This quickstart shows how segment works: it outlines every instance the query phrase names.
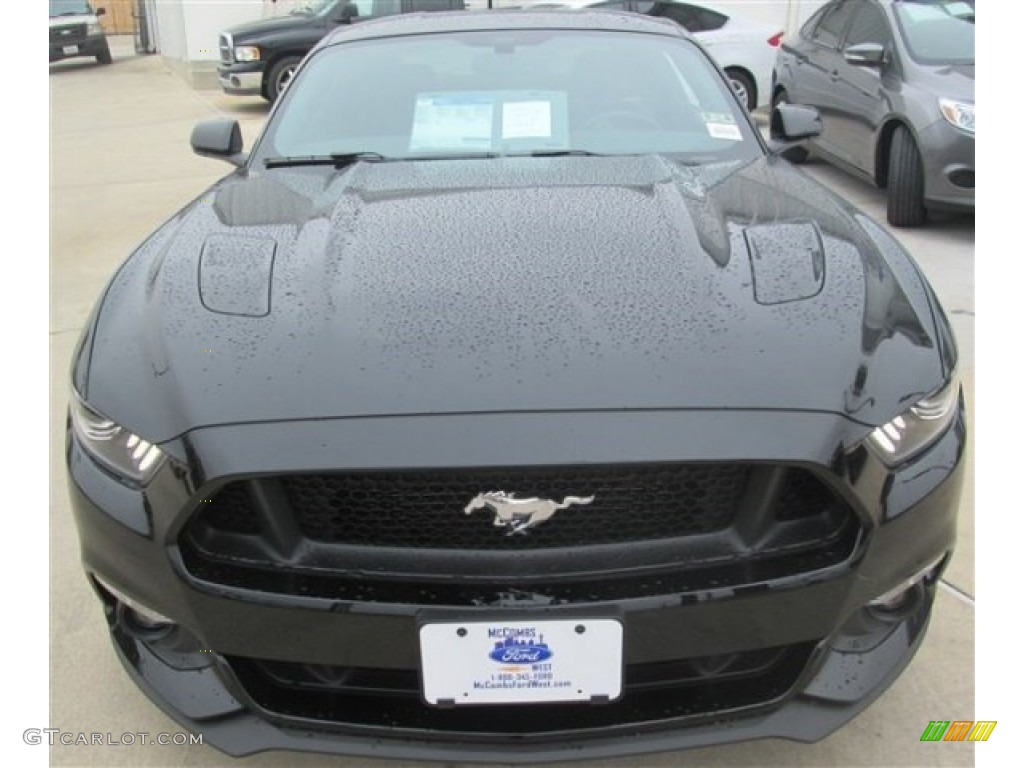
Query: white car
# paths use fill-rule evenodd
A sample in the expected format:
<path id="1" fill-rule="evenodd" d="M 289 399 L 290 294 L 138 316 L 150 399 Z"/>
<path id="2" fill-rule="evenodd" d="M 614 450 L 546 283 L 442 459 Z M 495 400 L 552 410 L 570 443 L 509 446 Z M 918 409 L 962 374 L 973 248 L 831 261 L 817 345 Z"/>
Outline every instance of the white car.
<path id="1" fill-rule="evenodd" d="M 709 52 L 728 75 L 733 86 L 750 110 L 769 105 L 771 94 L 771 76 L 783 32 L 737 14 L 732 10 L 705 3 L 682 2 L 675 0 L 541 0 L 537 3 L 526 0 L 520 7 L 554 7 L 623 10 L 646 15 L 671 19 L 691 32 Z"/>

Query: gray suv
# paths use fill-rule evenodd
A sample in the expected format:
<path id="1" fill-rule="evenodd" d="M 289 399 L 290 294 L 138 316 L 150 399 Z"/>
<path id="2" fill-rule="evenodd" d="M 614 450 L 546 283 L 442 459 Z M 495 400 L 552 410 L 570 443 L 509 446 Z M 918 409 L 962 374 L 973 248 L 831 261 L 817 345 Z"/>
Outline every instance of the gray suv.
<path id="1" fill-rule="evenodd" d="M 821 135 L 787 153 L 789 160 L 801 162 L 810 150 L 832 163 L 887 190 L 887 219 L 895 226 L 919 226 L 926 221 L 928 209 L 974 210 L 975 108 L 974 0 L 833 0 L 816 12 L 793 39 L 786 39 L 781 46 L 773 76 L 773 106 L 786 101 L 817 107 L 825 125 Z"/>

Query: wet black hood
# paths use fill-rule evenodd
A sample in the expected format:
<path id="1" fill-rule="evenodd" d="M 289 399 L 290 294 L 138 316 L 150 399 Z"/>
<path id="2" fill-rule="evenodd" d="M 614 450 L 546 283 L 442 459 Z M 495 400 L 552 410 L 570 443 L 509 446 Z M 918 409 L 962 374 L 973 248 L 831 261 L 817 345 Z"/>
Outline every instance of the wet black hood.
<path id="1" fill-rule="evenodd" d="M 361 164 L 339 172 L 319 167 L 231 175 L 180 213 L 140 247 L 111 283 L 75 378 L 92 405 L 150 440 L 164 441 L 198 427 L 229 423 L 385 415 L 597 409 L 791 409 L 840 413 L 866 424 L 881 423 L 939 385 L 945 376 L 929 296 L 914 264 L 882 229 L 785 163 L 771 159 L 693 168 L 654 157 L 507 159 Z"/>
<path id="2" fill-rule="evenodd" d="M 315 29 L 326 29 L 328 23 L 323 18 L 307 15 L 289 15 L 285 16 L 268 18 L 245 23 L 228 28 L 224 31 L 232 36 L 234 42 L 237 43 L 277 34 Z"/>

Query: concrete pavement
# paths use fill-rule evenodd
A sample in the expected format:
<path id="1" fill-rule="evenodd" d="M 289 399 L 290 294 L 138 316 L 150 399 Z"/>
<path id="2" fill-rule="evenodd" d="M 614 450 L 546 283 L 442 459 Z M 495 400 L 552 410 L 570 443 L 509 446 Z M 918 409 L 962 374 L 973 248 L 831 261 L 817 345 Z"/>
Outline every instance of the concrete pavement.
<path id="1" fill-rule="evenodd" d="M 224 113 L 240 119 L 247 145 L 251 145 L 267 112 L 260 99 L 239 99 L 211 91 L 193 91 L 163 67 L 158 57 L 134 57 L 130 48 L 119 47 L 112 66 L 102 67 L 83 60 L 51 65 L 51 362 L 50 657 L 51 727 L 78 732 L 175 732 L 180 729 L 131 683 L 111 649 L 100 606 L 85 581 L 78 562 L 77 540 L 66 493 L 62 454 L 70 356 L 86 316 L 111 273 L 131 249 L 166 218 L 229 170 L 227 165 L 193 156 L 187 142 L 194 121 Z M 908 670 L 882 698 L 846 727 L 815 746 L 774 740 L 678 753 L 575 764 L 596 766 L 848 766 L 973 765 L 974 750 L 971 744 L 922 744 L 918 740 L 928 720 L 974 718 L 974 530 L 973 475 L 970 471 L 962 505 L 959 548 L 938 596 L 929 637 Z M 897 236 L 921 263 L 951 315 L 960 340 L 964 381 L 969 403 L 973 404 L 974 358 L 974 219 L 951 218 L 919 231 L 896 231 Z M 269 753 L 235 761 L 206 746 L 53 746 L 52 765 L 357 766 L 368 762 L 312 755 Z M 884 221 L 883 194 L 822 164 L 810 164 L 807 171 L 841 193 L 876 219 Z"/>

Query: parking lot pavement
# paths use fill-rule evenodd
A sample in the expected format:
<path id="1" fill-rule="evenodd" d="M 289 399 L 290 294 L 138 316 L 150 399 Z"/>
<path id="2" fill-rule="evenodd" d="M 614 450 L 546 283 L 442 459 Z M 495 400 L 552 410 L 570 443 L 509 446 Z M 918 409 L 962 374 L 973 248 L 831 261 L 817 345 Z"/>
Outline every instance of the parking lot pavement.
<path id="1" fill-rule="evenodd" d="M 180 730 L 130 682 L 111 649 L 100 607 L 81 573 L 62 460 L 63 432 L 70 356 L 89 309 L 114 268 L 145 235 L 227 171 L 227 165 L 193 156 L 187 142 L 194 121 L 223 113 L 239 118 L 249 146 L 267 113 L 260 99 L 237 99 L 213 91 L 195 92 L 164 68 L 158 57 L 136 57 L 117 47 L 114 64 L 105 68 L 83 60 L 51 65 L 51 360 L 50 659 L 51 727 L 87 733 L 172 732 Z M 906 672 L 877 702 L 847 726 L 818 744 L 804 745 L 776 740 L 628 759 L 573 763 L 577 766 L 845 766 L 974 765 L 972 744 L 923 744 L 918 740 L 929 720 L 974 718 L 974 530 L 973 471 L 965 489 L 957 553 L 938 595 L 929 636 Z M 961 344 L 961 370 L 969 405 L 974 402 L 974 219 L 953 217 L 919 230 L 894 232 L 925 269 L 951 316 Z M 311 755 L 269 753 L 235 761 L 206 746 L 53 746 L 49 757 L 52 765 L 361 766 L 368 762 Z M 819 163 L 810 163 L 806 171 L 879 220 L 884 222 L 884 195 Z M 408 764 L 380 761 L 382 768 Z"/>

